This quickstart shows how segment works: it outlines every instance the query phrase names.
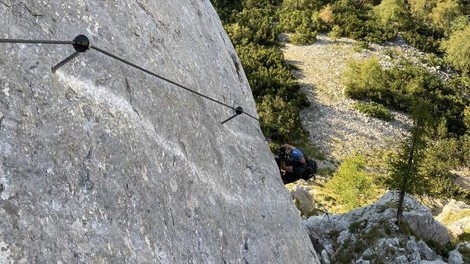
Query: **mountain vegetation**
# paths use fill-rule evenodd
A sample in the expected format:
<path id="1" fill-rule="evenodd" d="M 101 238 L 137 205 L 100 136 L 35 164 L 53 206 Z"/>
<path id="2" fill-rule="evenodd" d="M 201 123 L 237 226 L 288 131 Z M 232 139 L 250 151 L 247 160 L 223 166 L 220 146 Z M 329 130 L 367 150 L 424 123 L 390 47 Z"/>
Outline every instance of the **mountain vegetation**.
<path id="1" fill-rule="evenodd" d="M 307 131 L 301 126 L 299 111 L 310 104 L 291 72 L 293 66 L 286 64 L 280 48 L 282 44 L 279 38 L 280 33 L 289 33 L 291 43 L 302 45 L 315 43 L 317 34 L 322 33 L 334 38 L 347 37 L 358 41 L 360 48 L 367 48 L 369 44 L 392 41 L 400 35 L 412 46 L 428 54 L 427 59 L 418 63 L 402 58 L 397 59 L 394 65 L 385 67 L 376 59 L 350 63 L 344 77 L 345 95 L 358 101 L 355 108 L 368 115 L 387 120 L 394 119 L 388 109 L 398 110 L 408 113 L 414 122 L 409 138 L 405 139 L 398 151 L 390 154 L 387 162 L 381 165 L 384 172 L 371 175 L 365 161 L 355 157 L 344 161 L 333 174 L 326 188 L 341 190 L 334 194 L 337 203 L 344 203 L 344 210 L 366 204 L 364 197 L 377 188 L 390 189 L 401 189 L 409 193 L 429 195 L 435 197 L 454 198 L 470 202 L 470 191 L 455 183 L 455 171 L 466 170 L 470 167 L 470 49 L 470 21 L 470 2 L 466 0 L 361 0 L 251 0 L 241 1 L 212 0 L 239 55 L 250 83 L 257 106 L 263 133 L 272 140 L 271 147 L 274 152 L 281 142 L 294 142 L 301 145 L 314 145 L 314 142 L 308 142 Z M 437 69 L 446 75 L 439 75 L 432 71 L 427 66 Z"/>

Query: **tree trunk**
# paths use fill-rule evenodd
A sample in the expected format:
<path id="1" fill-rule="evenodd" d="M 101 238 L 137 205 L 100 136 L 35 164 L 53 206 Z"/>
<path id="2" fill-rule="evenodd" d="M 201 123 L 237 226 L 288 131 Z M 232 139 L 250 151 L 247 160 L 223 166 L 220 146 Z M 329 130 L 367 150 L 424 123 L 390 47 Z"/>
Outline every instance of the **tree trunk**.
<path id="1" fill-rule="evenodd" d="M 406 194 L 405 189 L 408 183 L 410 176 L 411 167 L 412 167 L 413 158 L 415 154 L 415 147 L 417 143 L 417 139 L 418 137 L 415 132 L 410 150 L 409 155 L 407 162 L 406 170 L 403 177 L 403 182 L 402 186 L 400 190 L 398 205 L 397 212 L 397 225 L 400 227 L 403 215 L 403 206 L 405 194 Z"/>

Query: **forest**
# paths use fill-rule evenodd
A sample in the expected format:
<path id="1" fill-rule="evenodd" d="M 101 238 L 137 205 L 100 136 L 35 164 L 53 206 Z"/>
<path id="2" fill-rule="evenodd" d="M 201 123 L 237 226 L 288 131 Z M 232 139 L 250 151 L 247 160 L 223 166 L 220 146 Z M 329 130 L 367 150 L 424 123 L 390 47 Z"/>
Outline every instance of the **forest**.
<path id="1" fill-rule="evenodd" d="M 403 59 L 391 68 L 383 68 L 376 59 L 350 64 L 344 76 L 345 94 L 350 98 L 357 100 L 356 109 L 368 115 L 385 120 L 391 120 L 389 109 L 402 111 L 408 114 L 414 122 L 409 137 L 403 140 L 398 150 L 388 156 L 379 166 L 379 173 L 371 173 L 367 161 L 359 157 L 353 157 L 341 163 L 326 186 L 335 191 L 337 203 L 343 203 L 346 210 L 363 205 L 367 201 L 364 197 L 373 196 L 377 188 L 388 189 L 402 189 L 409 193 L 440 198 L 453 198 L 470 203 L 470 191 L 455 183 L 455 171 L 469 170 L 470 162 L 470 42 L 470 0 L 258 0 L 211 0 L 241 60 L 255 99 L 263 133 L 271 140 L 270 147 L 275 154 L 280 143 L 289 142 L 302 146 L 309 151 L 309 155 L 321 160 L 322 154 L 315 151 L 315 142 L 308 142 L 308 133 L 302 126 L 299 114 L 300 110 L 309 106 L 309 102 L 292 73 L 293 66 L 286 64 L 281 49 L 282 43 L 279 39 L 280 33 L 289 33 L 291 43 L 298 45 L 310 45 L 315 43 L 318 34 L 325 34 L 333 38 L 347 37 L 356 40 L 361 47 L 366 48 L 372 43 L 380 44 L 401 37 L 410 45 L 429 55 L 424 63 L 436 67 L 449 74 L 450 78 L 442 79 L 424 67 Z"/>

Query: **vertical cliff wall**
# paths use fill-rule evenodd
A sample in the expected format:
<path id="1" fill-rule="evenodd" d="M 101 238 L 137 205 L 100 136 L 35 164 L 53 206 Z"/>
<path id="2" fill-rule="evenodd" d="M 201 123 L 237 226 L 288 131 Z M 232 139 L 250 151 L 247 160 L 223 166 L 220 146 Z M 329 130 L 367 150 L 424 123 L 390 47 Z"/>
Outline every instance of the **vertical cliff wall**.
<path id="1" fill-rule="evenodd" d="M 1 44 L 0 56 L 0 263 L 314 263 L 318 261 L 299 217 L 278 175 L 277 169 L 255 119 L 243 114 L 222 125 L 222 121 L 234 114 L 234 110 L 193 94 L 165 81 L 133 68 L 92 49 L 82 53 L 53 73 L 50 68 L 75 51 L 71 45 Z M 254 101 L 238 58 L 209 0 L 161 1 L 139 0 L 20 1 L 0 0 L 0 38 L 61 40 L 72 41 L 77 34 L 86 34 L 94 46 L 104 49 L 169 79 L 234 107 L 241 106 L 248 113 L 256 116 Z"/>

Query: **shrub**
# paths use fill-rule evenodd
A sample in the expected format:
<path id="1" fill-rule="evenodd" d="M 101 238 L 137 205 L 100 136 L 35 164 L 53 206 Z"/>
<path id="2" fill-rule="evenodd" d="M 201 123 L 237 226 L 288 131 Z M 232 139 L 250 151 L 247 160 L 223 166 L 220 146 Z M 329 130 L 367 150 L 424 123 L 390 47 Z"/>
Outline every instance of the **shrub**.
<path id="1" fill-rule="evenodd" d="M 394 117 L 392 113 L 385 107 L 381 104 L 380 104 L 372 102 L 363 103 L 359 102 L 354 104 L 354 108 L 367 115 L 373 117 L 381 119 L 386 121 L 390 121 L 394 119 Z"/>
<path id="2" fill-rule="evenodd" d="M 443 42 L 442 46 L 445 50 L 447 58 L 452 65 L 458 70 L 462 71 L 465 75 L 470 73 L 470 42 L 467 40 L 470 39 L 470 25 L 467 25 L 467 27 L 461 30 L 455 32 L 451 34 L 449 40 Z"/>
<path id="3" fill-rule="evenodd" d="M 439 120 L 443 117 L 447 122 L 447 127 L 451 133 L 455 133 L 461 135 L 465 132 L 462 114 L 466 105 L 468 105 L 468 100 L 464 96 L 461 87 L 467 85 L 462 81 L 456 81 L 453 83 L 445 83 L 430 73 L 424 67 L 416 66 L 405 60 L 402 61 L 397 65 L 389 69 L 382 69 L 377 58 L 373 58 L 362 62 L 351 62 L 343 76 L 343 82 L 346 87 L 345 94 L 352 99 L 372 101 L 383 105 L 387 107 L 409 112 L 422 99 L 433 106 L 430 110 L 432 115 L 435 120 Z"/>
<path id="4" fill-rule="evenodd" d="M 332 177 L 326 184 L 326 189 L 333 194 L 339 204 L 342 205 L 342 211 L 348 211 L 357 207 L 362 206 L 368 203 L 370 199 L 375 197 L 376 187 L 373 182 L 374 176 L 366 171 L 364 157 L 357 155 L 355 155 L 344 160 Z"/>
<path id="5" fill-rule="evenodd" d="M 369 43 L 365 41 L 357 41 L 354 45 L 354 51 L 359 52 L 360 52 L 365 49 L 368 49 L 369 47 Z"/>
<path id="6" fill-rule="evenodd" d="M 269 135 L 277 133 L 279 141 L 284 142 L 290 142 L 307 138 L 307 133 L 303 128 L 301 124 L 298 109 L 291 103 L 284 100 L 278 96 L 267 95 L 262 97 L 261 101 L 257 105 L 258 112 L 262 130 L 265 135 Z"/>
<path id="7" fill-rule="evenodd" d="M 459 251 L 462 255 L 464 259 L 465 264 L 466 263 L 470 263 L 470 248 L 466 247 L 461 247 L 459 250 Z"/>
<path id="8" fill-rule="evenodd" d="M 305 32 L 307 33 L 295 32 L 291 37 L 291 41 L 293 44 L 300 45 L 309 45 L 315 43 L 317 35 L 317 33 L 315 32 Z"/>

